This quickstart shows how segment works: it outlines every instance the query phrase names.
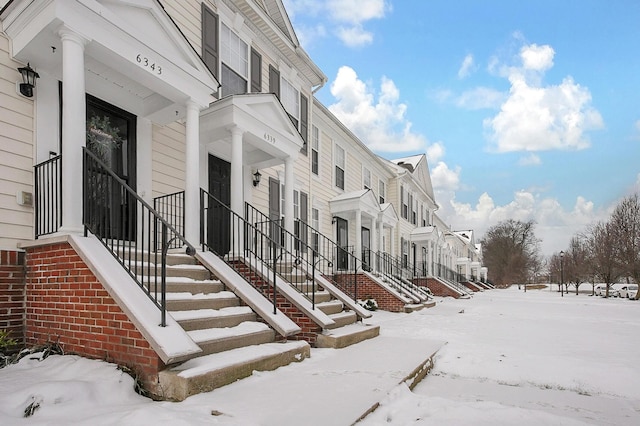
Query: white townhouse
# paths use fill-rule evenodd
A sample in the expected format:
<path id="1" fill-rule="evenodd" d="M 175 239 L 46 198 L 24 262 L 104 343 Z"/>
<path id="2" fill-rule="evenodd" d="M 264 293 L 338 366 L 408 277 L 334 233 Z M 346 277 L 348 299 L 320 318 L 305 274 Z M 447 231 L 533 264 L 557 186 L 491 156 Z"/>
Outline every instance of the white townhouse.
<path id="1" fill-rule="evenodd" d="M 377 336 L 379 329 L 362 321 L 372 315 L 355 302 L 361 297 L 377 297 L 390 311 L 425 304 L 430 298 L 412 276 L 399 271 L 422 262 L 422 277 L 442 278 L 440 267 L 455 268 L 455 258 L 444 224 L 439 218 L 424 154 L 390 162 L 375 155 L 313 96 L 328 79 L 301 47 L 281 0 L 11 0 L 0 3 L 0 275 L 6 278 L 0 288 L 0 328 L 10 330 L 23 344 L 34 345 L 55 339 L 65 350 L 126 365 L 135 370 L 148 390 L 160 398 L 179 399 L 232 382 L 256 369 L 268 369 L 307 358 L 311 346 L 338 348 Z M 237 349 L 233 366 L 187 372 L 190 359 L 223 353 Z M 263 344 L 272 355 L 255 359 L 257 351 L 242 349 Z"/>

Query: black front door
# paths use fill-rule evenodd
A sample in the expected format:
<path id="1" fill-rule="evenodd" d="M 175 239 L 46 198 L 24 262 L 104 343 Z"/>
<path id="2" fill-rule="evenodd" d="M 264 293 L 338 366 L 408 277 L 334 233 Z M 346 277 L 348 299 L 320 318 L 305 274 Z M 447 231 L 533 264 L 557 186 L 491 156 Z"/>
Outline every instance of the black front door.
<path id="1" fill-rule="evenodd" d="M 229 212 L 231 189 L 231 181 L 230 179 L 231 167 L 230 163 L 212 155 L 209 155 L 208 160 L 209 188 L 209 192 L 217 201 L 210 201 L 207 216 L 207 244 L 212 251 L 218 255 L 222 256 L 228 253 L 230 249 L 230 210 Z"/>
<path id="2" fill-rule="evenodd" d="M 337 234 L 337 270 L 346 270 L 349 268 L 348 243 L 348 221 L 341 218 L 336 218 Z"/>
<path id="3" fill-rule="evenodd" d="M 109 169 L 121 179 L 135 192 L 136 188 L 136 119 L 134 115 L 87 94 L 86 114 L 87 144 L 88 149 L 98 157 L 105 165 Z M 94 193 L 89 196 L 88 201 L 101 204 L 91 207 L 94 212 L 100 212 L 98 217 L 94 217 L 96 223 L 92 225 L 94 232 L 102 237 L 129 240 L 135 239 L 136 231 L 136 205 L 135 200 L 131 195 L 114 184 L 107 183 L 106 176 L 100 176 L 93 174 L 93 181 L 100 184 L 91 185 L 89 181 L 88 186 Z"/>
<path id="4" fill-rule="evenodd" d="M 371 249 L 370 251 L 371 243 L 371 237 L 370 229 L 362 227 L 361 231 L 362 251 L 362 255 L 363 269 L 367 271 L 371 271 Z"/>

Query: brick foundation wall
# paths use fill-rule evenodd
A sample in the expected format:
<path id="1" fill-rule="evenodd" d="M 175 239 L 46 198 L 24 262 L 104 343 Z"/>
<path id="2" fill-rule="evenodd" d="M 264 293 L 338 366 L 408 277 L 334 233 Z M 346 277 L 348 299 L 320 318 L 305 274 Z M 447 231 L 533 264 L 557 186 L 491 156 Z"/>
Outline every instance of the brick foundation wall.
<path id="1" fill-rule="evenodd" d="M 437 280 L 432 278 L 427 278 L 427 285 L 434 295 L 442 297 L 451 296 L 449 297 L 459 298 L 460 294 Z"/>
<path id="2" fill-rule="evenodd" d="M 25 280 L 26 276 L 25 259 L 25 253 L 21 251 L 0 250 L 0 330 L 8 331 L 9 335 L 8 337 L 14 339 L 18 342 L 19 346 L 23 346 L 25 341 L 24 329 L 25 311 Z"/>
<path id="3" fill-rule="evenodd" d="M 27 275 L 26 282 L 26 309 L 25 336 L 27 345 L 34 345 L 55 342 L 59 343 L 66 353 L 72 353 L 91 358 L 104 360 L 129 367 L 138 377 L 151 393 L 158 395 L 157 382 L 158 371 L 165 366 L 149 344 L 70 245 L 65 243 L 28 248 L 26 256 Z"/>
<path id="4" fill-rule="evenodd" d="M 363 300 L 371 298 L 376 300 L 379 309 L 392 312 L 404 312 L 405 302 L 370 278 L 370 277 L 364 274 L 357 274 L 357 294 L 359 299 Z M 341 277 L 340 275 L 335 276 L 335 281 L 340 285 Z M 349 275 L 345 278 L 352 279 L 352 275 Z"/>
<path id="5" fill-rule="evenodd" d="M 478 286 L 471 284 L 473 283 L 467 282 L 463 282 L 460 284 L 462 284 L 467 288 L 475 292 L 479 291 L 480 290 Z"/>

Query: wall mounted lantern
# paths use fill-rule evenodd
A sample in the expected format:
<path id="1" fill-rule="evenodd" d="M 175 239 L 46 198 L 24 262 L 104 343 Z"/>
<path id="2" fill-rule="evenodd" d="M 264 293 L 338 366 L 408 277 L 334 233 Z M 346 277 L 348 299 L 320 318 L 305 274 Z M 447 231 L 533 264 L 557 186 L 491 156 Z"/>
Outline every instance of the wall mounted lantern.
<path id="1" fill-rule="evenodd" d="M 253 175 L 253 186 L 255 187 L 259 186 L 259 184 L 261 180 L 261 174 L 258 169 Z"/>
<path id="2" fill-rule="evenodd" d="M 35 70 L 31 68 L 29 62 L 26 67 L 17 68 L 22 77 L 23 83 L 20 83 L 19 90 L 22 95 L 26 97 L 33 97 L 33 89 L 36 84 L 36 79 L 39 78 L 39 74 Z"/>

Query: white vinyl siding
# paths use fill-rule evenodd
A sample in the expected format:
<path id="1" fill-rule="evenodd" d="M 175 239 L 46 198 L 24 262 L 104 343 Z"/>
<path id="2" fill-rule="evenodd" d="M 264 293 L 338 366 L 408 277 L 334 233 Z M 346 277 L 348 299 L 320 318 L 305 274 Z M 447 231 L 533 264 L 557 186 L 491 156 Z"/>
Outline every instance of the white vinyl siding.
<path id="1" fill-rule="evenodd" d="M 364 167 L 363 168 L 362 172 L 363 178 L 363 188 L 366 189 L 371 189 L 371 172 L 368 168 Z"/>
<path id="2" fill-rule="evenodd" d="M 185 127 L 177 122 L 166 126 L 160 126 L 154 125 L 152 129 L 153 140 L 152 165 L 153 197 L 164 195 L 184 190 L 185 180 Z"/>
<path id="3" fill-rule="evenodd" d="M 32 99 L 27 99 L 16 93 L 15 87 L 20 78 L 17 68 L 25 65 L 12 61 L 9 57 L 9 44 L 4 35 L 0 35 L 0 66 L 3 70 L 0 74 L 0 84 L 7 89 L 0 93 L 0 103 L 2 110 L 0 117 L 0 230 L 0 248 L 15 248 L 17 242 L 23 240 L 29 240 L 33 238 L 33 207 L 18 205 L 16 195 L 19 190 L 34 194 L 33 184 L 34 126 L 34 101 L 38 95 Z"/>

